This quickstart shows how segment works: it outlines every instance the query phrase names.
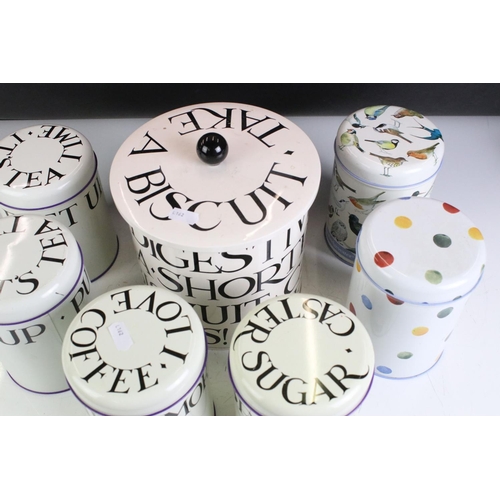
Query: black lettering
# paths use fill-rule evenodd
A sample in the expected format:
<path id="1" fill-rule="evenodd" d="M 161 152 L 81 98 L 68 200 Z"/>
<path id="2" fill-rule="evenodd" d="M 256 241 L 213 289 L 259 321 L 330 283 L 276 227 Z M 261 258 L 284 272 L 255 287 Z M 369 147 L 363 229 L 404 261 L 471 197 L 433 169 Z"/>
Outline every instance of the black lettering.
<path id="1" fill-rule="evenodd" d="M 130 155 L 156 153 L 161 153 L 168 152 L 168 150 L 149 134 L 149 130 L 144 137 L 148 139 L 146 143 L 142 148 L 138 150 L 134 149 L 128 154 Z M 155 144 L 151 147 L 149 147 L 151 143 Z"/>

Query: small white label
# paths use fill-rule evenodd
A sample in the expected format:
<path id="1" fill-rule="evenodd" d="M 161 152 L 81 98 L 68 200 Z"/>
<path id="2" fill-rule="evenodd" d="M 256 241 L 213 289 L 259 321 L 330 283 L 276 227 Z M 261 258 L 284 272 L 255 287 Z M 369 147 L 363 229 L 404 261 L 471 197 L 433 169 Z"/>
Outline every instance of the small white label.
<path id="1" fill-rule="evenodd" d="M 187 224 L 192 225 L 197 223 L 199 219 L 199 214 L 189 211 L 176 208 L 170 212 L 169 217 L 172 220 L 176 220 L 185 222 Z"/>
<path id="2" fill-rule="evenodd" d="M 133 344 L 132 339 L 128 330 L 123 322 L 116 322 L 107 327 L 110 333 L 117 349 L 121 351 L 127 351 Z"/>

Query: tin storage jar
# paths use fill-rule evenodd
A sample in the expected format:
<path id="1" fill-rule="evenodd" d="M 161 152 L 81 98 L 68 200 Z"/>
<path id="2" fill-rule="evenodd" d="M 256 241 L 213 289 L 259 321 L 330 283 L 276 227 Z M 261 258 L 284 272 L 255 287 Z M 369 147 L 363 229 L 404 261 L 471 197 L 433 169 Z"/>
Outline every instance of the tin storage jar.
<path id="1" fill-rule="evenodd" d="M 79 132 L 70 128 L 58 125 L 34 125 L 11 134 L 0 141 L 0 216 L 6 216 L 26 213 L 53 217 L 70 229 L 80 245 L 84 256 L 85 266 L 92 282 L 104 274 L 113 263 L 118 251 L 118 240 L 108 215 L 108 208 L 104 198 L 98 173 L 97 158 L 88 140 Z"/>
<path id="2" fill-rule="evenodd" d="M 288 120 L 270 111 L 248 105 L 232 103 L 209 103 L 182 108 L 164 114 L 143 125 L 124 142 L 113 160 L 110 176 L 111 193 L 119 211 L 130 227 L 137 254 L 146 283 L 176 292 L 188 301 L 202 320 L 210 347 L 228 347 L 232 333 L 244 314 L 263 300 L 299 290 L 308 211 L 318 191 L 321 170 L 319 156 L 312 142 L 301 129 Z"/>
<path id="3" fill-rule="evenodd" d="M 88 300 L 90 289 L 89 279 L 85 271 L 82 256 L 78 245 L 70 230 L 54 219 L 31 215 L 0 218 L 0 360 L 10 376 L 18 385 L 32 392 L 45 393 L 55 393 L 68 390 L 61 363 L 61 346 L 63 337 L 70 322 Z"/>
<path id="4" fill-rule="evenodd" d="M 78 314 L 69 327 L 62 349 L 63 367 L 72 392 L 93 415 L 117 415 L 214 416 L 213 403 L 206 386 L 206 372 L 207 348 L 201 322 L 189 304 L 177 295 L 162 288 L 140 285 L 121 288 L 105 293 L 94 300 Z"/>
<path id="5" fill-rule="evenodd" d="M 357 257 L 348 292 L 348 306 L 365 325 L 373 341 L 376 358 L 376 374 L 392 378 L 405 378 L 421 374 L 431 368 L 438 360 L 445 349 L 446 341 L 457 323 L 470 294 L 480 282 L 485 264 L 485 246 L 481 232 L 459 209 L 437 200 L 426 198 L 408 198 L 385 203 L 368 216 L 360 233 L 357 245 Z"/>
<path id="6" fill-rule="evenodd" d="M 356 238 L 367 215 L 383 202 L 403 197 L 414 196 L 424 197 L 429 195 L 442 161 L 444 153 L 444 144 L 442 134 L 431 121 L 418 112 L 396 106 L 378 105 L 358 110 L 344 120 L 339 127 L 335 142 L 335 155 L 333 176 L 329 200 L 328 213 L 325 229 L 325 237 L 328 245 L 334 254 L 345 263 L 352 265 L 354 261 Z"/>
<path id="7" fill-rule="evenodd" d="M 374 351 L 369 335 L 359 320 L 342 305 L 320 296 L 299 293 L 271 299 L 259 305 L 246 315 L 234 333 L 229 351 L 229 372 L 235 393 L 237 415 L 248 416 L 278 416 L 349 415 L 357 409 L 367 394 L 372 382 L 374 370 Z"/>

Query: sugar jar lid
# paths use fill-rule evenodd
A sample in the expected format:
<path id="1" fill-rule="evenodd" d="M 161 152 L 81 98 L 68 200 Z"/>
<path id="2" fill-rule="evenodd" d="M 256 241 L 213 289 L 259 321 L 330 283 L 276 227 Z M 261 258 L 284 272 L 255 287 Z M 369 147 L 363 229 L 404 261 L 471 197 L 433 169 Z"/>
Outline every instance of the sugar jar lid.
<path id="1" fill-rule="evenodd" d="M 0 140 L 0 204 L 7 208 L 23 210 L 48 209 L 69 200 L 86 187 L 96 172 L 97 164 L 94 152 L 88 140 L 79 132 L 71 128 L 59 125 L 34 125 L 18 131 Z"/>
<path id="2" fill-rule="evenodd" d="M 319 156 L 312 142 L 300 128 L 287 119 L 273 112 L 254 106 L 243 104 L 222 102 L 193 105 L 165 113 L 144 124 L 125 141 L 116 154 L 111 167 L 110 180 L 111 193 L 118 210 L 130 226 L 137 227 L 151 237 L 166 241 L 174 247 L 215 249 L 237 246 L 271 236 L 305 215 L 315 199 L 319 186 L 321 168 Z"/>
<path id="3" fill-rule="evenodd" d="M 190 305 L 176 294 L 164 289 L 142 285 L 117 288 L 105 293 L 90 302 L 75 318 L 67 330 L 62 349 L 62 364 L 69 386 L 78 399 L 95 413 L 107 415 L 150 415 L 163 413 L 171 406 L 182 400 L 198 382 L 205 368 L 207 351 L 205 336 L 200 320 Z"/>
<path id="4" fill-rule="evenodd" d="M 486 257 L 485 245 L 482 234 L 472 221 L 458 209 L 448 203 L 428 198 L 412 197 L 387 202 L 381 205 L 367 217 L 359 234 L 357 244 L 357 261 L 354 272 L 361 272 L 361 267 L 378 287 L 404 302 L 439 304 L 457 299 L 472 291 L 480 280 L 484 269 Z"/>
<path id="5" fill-rule="evenodd" d="M 418 112 L 397 106 L 383 105 L 376 105 L 361 109 L 348 116 L 339 126 L 335 143 L 335 152 L 340 164 L 352 174 L 363 181 L 376 186 L 400 188 L 410 187 L 433 177 L 440 167 L 444 153 L 444 142 L 440 130 L 427 118 Z"/>
<path id="6" fill-rule="evenodd" d="M 0 217 L 0 324 L 14 324 L 32 320 L 48 313 L 66 300 L 68 296 L 79 282 L 83 272 L 83 260 L 79 246 L 69 229 L 52 218 L 32 215 Z"/>
<path id="7" fill-rule="evenodd" d="M 238 326 L 232 338 L 229 353 L 229 366 L 231 379 L 235 390 L 243 401 L 255 412 L 262 415 L 347 415 L 355 410 L 364 399 L 371 385 L 374 367 L 374 350 L 368 333 L 359 320 L 343 306 L 329 299 L 314 295 L 296 293 L 268 300 L 247 314 Z"/>

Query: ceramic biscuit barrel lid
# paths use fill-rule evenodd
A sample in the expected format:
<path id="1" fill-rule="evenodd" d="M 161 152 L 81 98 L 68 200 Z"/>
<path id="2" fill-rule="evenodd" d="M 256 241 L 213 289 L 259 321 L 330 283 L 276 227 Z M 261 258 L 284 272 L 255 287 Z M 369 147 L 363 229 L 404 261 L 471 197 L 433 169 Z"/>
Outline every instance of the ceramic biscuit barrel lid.
<path id="1" fill-rule="evenodd" d="M 299 293 L 271 299 L 253 309 L 242 321 L 234 333 L 229 351 L 229 372 L 235 392 L 237 414 L 249 416 L 256 415 L 277 416 L 347 415 L 355 411 L 365 398 L 371 385 L 374 371 L 374 351 L 369 335 L 359 320 L 342 305 L 320 296 Z"/>
<path id="2" fill-rule="evenodd" d="M 357 257 L 353 271 L 347 300 L 350 308 L 364 324 L 371 335 L 376 355 L 376 374 L 393 378 L 405 378 L 423 373 L 436 363 L 445 349 L 446 341 L 456 325 L 469 296 L 479 283 L 485 266 L 486 252 L 482 234 L 472 221 L 458 209 L 449 204 L 429 198 L 408 198 L 385 203 L 367 217 L 359 236 L 357 247 Z"/>
<path id="3" fill-rule="evenodd" d="M 155 415 L 178 416 L 214 415 L 214 407 L 207 390 L 205 373 L 207 354 L 206 341 L 200 320 L 187 302 L 177 295 L 162 288 L 141 285 L 121 288 L 105 293 L 94 300 L 78 314 L 68 329 L 62 349 L 63 368 L 71 389 L 77 398 L 95 415 Z"/>
<path id="4" fill-rule="evenodd" d="M 35 125 L 20 130 L 0 140 L 0 215 L 6 216 L 26 213 L 53 217 L 68 227 L 72 232 L 82 248 L 86 268 L 92 281 L 104 274 L 113 263 L 118 251 L 118 240 L 110 220 L 98 173 L 97 159 L 90 143 L 79 131 L 60 125 Z"/>
<path id="5" fill-rule="evenodd" d="M 246 312 L 263 300 L 299 290 L 308 211 L 318 191 L 321 169 L 319 157 L 314 145 L 304 132 L 289 120 L 270 111 L 249 105 L 233 103 L 207 103 L 182 108 L 164 114 L 143 125 L 124 142 L 115 156 L 110 173 L 111 194 L 120 213 L 130 226 L 137 254 L 146 283 L 163 287 L 179 294 L 191 304 L 202 320 L 210 347 L 228 347 L 233 330 Z"/>
<path id="6" fill-rule="evenodd" d="M 383 202 L 409 196 L 428 197 L 441 165 L 444 153 L 444 145 L 442 133 L 431 121 L 419 112 L 397 106 L 383 105 L 375 105 L 358 110 L 346 118 L 339 127 L 335 141 L 335 157 L 327 220 L 325 227 L 325 237 L 328 245 L 335 255 L 350 266 L 354 262 L 356 238 L 367 215 Z"/>
<path id="7" fill-rule="evenodd" d="M 60 359 L 62 339 L 70 322 L 88 300 L 90 289 L 79 246 L 69 229 L 54 219 L 32 215 L 0 217 L 0 360 L 11 378 L 20 386 L 30 391 L 42 393 L 54 393 L 68 390 Z"/>

